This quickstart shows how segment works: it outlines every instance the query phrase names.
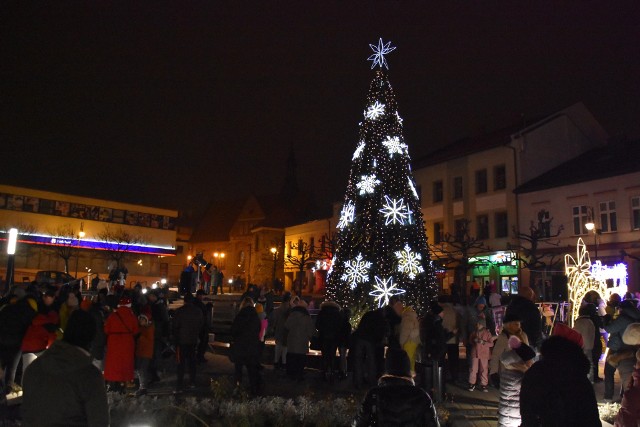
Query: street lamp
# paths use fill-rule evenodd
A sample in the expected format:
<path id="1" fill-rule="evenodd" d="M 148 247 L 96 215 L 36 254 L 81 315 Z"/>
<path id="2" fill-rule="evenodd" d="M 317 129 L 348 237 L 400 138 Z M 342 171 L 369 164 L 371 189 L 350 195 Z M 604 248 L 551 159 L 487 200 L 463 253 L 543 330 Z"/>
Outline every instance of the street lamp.
<path id="1" fill-rule="evenodd" d="M 587 221 L 584 225 L 588 232 L 593 232 L 594 236 L 595 257 L 596 261 L 598 257 L 598 241 L 597 236 L 599 231 L 596 227 L 596 225 L 594 221 L 594 215 L 593 208 L 590 208 L 588 222 Z"/>
<path id="2" fill-rule="evenodd" d="M 12 284 L 14 280 L 14 263 L 18 231 L 16 228 L 11 228 L 9 231 L 9 236 L 7 242 L 7 254 L 8 256 L 7 261 L 6 284 L 7 290 Z"/>
<path id="3" fill-rule="evenodd" d="M 272 247 L 271 246 L 270 251 L 272 254 L 273 258 L 273 262 L 272 281 L 272 287 L 274 286 L 276 277 L 276 270 L 277 264 L 278 252 L 276 247 Z"/>

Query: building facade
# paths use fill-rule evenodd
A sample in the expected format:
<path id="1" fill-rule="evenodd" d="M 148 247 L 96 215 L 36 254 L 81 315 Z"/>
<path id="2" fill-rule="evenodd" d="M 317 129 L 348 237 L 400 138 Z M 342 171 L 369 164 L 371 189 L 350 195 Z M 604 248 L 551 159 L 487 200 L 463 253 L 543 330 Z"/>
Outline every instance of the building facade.
<path id="1" fill-rule="evenodd" d="M 6 240 L 9 228 L 18 228 L 18 242 L 15 258 L 15 282 L 34 280 L 36 271 L 66 271 L 76 277 L 99 275 L 106 278 L 116 266 L 115 258 L 122 258 L 120 262 L 128 271 L 127 283 L 136 282 L 151 284 L 161 279 L 177 280 L 180 269 L 175 266 L 173 260 L 176 254 L 176 229 L 177 211 L 84 197 L 5 185 L 0 185 L 0 240 Z M 4 250 L 0 255 L 0 270 L 4 276 L 7 263 L 7 254 Z"/>
<path id="2" fill-rule="evenodd" d="M 518 198 L 514 192 L 518 186 L 591 149 L 606 144 L 607 134 L 584 106 L 579 103 L 550 116 L 537 120 L 533 124 L 509 127 L 492 133 L 457 141 L 414 162 L 414 177 L 420 189 L 421 203 L 428 240 L 434 250 L 434 259 L 444 259 L 447 253 L 437 250 L 438 245 L 445 250 L 447 237 L 460 235 L 466 226 L 470 235 L 482 243 L 482 247 L 472 258 L 472 265 L 464 279 L 469 285 L 475 283 L 481 286 L 493 283 L 505 293 L 517 292 L 519 272 L 513 247 L 519 244 L 515 231 L 521 230 Z M 450 293 L 456 279 L 453 271 L 439 273 L 442 293 Z"/>

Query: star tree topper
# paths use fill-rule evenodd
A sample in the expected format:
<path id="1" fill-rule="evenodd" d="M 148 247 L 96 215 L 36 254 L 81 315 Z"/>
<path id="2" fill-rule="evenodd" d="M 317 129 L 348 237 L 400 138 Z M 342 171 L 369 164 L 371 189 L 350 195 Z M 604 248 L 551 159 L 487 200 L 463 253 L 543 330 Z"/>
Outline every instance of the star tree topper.
<path id="1" fill-rule="evenodd" d="M 384 43 L 380 37 L 377 47 L 371 43 L 370 46 L 374 53 L 367 59 L 373 62 L 372 63 L 371 70 L 377 66 L 384 67 L 388 69 L 389 68 L 386 60 L 385 55 L 391 52 L 397 48 L 392 46 L 391 47 L 391 42 Z"/>
<path id="2" fill-rule="evenodd" d="M 394 295 L 404 294 L 406 291 L 402 289 L 398 288 L 396 283 L 393 283 L 393 276 L 386 279 L 375 276 L 376 283 L 374 286 L 374 290 L 369 293 L 369 295 L 373 296 L 378 303 L 378 307 L 389 304 L 389 298 Z"/>

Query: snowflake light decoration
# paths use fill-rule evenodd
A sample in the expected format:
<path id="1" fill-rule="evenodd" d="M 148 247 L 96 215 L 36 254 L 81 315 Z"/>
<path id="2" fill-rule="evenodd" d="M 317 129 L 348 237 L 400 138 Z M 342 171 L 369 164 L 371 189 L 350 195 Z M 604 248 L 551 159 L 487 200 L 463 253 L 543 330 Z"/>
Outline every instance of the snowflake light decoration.
<path id="1" fill-rule="evenodd" d="M 384 67 L 388 69 L 388 65 L 386 60 L 384 56 L 389 53 L 396 49 L 396 47 L 391 46 L 391 42 L 384 43 L 380 37 L 377 47 L 371 43 L 370 46 L 374 53 L 367 59 L 373 62 L 371 68 L 372 69 L 377 66 Z"/>
<path id="2" fill-rule="evenodd" d="M 418 194 L 414 185 L 410 177 L 408 179 L 408 183 L 411 190 L 416 200 L 418 200 L 419 199 Z"/>
<path id="3" fill-rule="evenodd" d="M 393 158 L 393 154 L 403 154 L 407 148 L 406 144 L 400 142 L 400 139 L 396 136 L 393 137 L 387 136 L 385 141 L 382 142 L 382 145 L 388 149 L 389 156 Z"/>
<path id="4" fill-rule="evenodd" d="M 376 100 L 374 104 L 368 107 L 367 111 L 365 113 L 365 118 L 375 120 L 379 117 L 385 112 L 385 104 L 383 104 Z"/>
<path id="5" fill-rule="evenodd" d="M 336 228 L 342 229 L 348 225 L 353 222 L 354 218 L 355 210 L 355 206 L 352 201 L 348 201 L 343 207 L 339 221 Z"/>
<path id="6" fill-rule="evenodd" d="M 406 244 L 403 250 L 394 252 L 398 261 L 398 271 L 407 274 L 409 278 L 413 280 L 417 274 L 424 272 L 424 268 L 422 266 L 422 257 L 420 253 L 413 252 L 408 244 Z"/>
<path id="7" fill-rule="evenodd" d="M 393 283 L 393 277 L 386 278 L 386 279 L 375 276 L 376 283 L 374 286 L 374 290 L 369 293 L 369 295 L 373 296 L 378 303 L 378 307 L 389 304 L 389 298 L 395 295 L 403 294 L 407 291 L 396 287 L 399 284 Z"/>
<path id="8" fill-rule="evenodd" d="M 359 283 L 369 282 L 369 269 L 372 263 L 368 261 L 364 261 L 361 253 L 359 253 L 354 260 L 349 260 L 344 262 L 345 272 L 342 276 L 342 280 L 345 280 L 350 285 L 351 289 L 355 289 Z"/>
<path id="9" fill-rule="evenodd" d="M 388 195 L 385 195 L 385 203 L 383 209 L 380 209 L 380 211 L 385 217 L 385 225 L 400 223 L 401 225 L 405 225 L 405 219 L 410 225 L 411 221 L 411 215 L 413 212 L 409 209 L 408 205 L 405 205 L 403 198 L 398 199 L 400 200 L 390 198 Z"/>
<path id="10" fill-rule="evenodd" d="M 382 182 L 377 179 L 375 174 L 370 175 L 365 175 L 361 176 L 361 181 L 356 184 L 356 188 L 360 189 L 359 194 L 361 195 L 370 194 L 374 193 L 376 186 Z"/>
<path id="11" fill-rule="evenodd" d="M 352 160 L 359 158 L 366 145 L 364 141 L 360 141 L 360 142 L 353 155 Z"/>

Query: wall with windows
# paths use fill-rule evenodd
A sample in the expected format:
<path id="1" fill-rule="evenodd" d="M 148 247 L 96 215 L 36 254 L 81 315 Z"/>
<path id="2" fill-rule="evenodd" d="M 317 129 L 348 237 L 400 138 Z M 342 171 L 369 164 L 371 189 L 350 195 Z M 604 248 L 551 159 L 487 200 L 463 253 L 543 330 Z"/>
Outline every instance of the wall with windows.
<path id="1" fill-rule="evenodd" d="M 544 209 L 549 213 L 547 219 L 552 219 L 552 226 L 555 230 L 560 224 L 564 229 L 559 237 L 550 239 L 551 242 L 558 242 L 557 251 L 574 255 L 577 239 L 582 236 L 592 261 L 597 257 L 605 265 L 613 265 L 621 261 L 628 263 L 628 283 L 631 289 L 640 290 L 639 281 L 638 262 L 629 257 L 621 256 L 621 250 L 636 257 L 640 256 L 640 172 L 602 179 L 521 194 L 519 199 L 520 211 L 520 223 L 526 224 L 533 220 L 537 221 L 538 212 Z M 591 232 L 584 225 L 592 221 L 596 226 Z"/>
<path id="2" fill-rule="evenodd" d="M 90 271 L 106 277 L 113 266 L 106 253 L 110 246 L 102 238 L 106 231 L 116 234 L 122 231 L 141 238 L 141 242 L 126 247 L 128 254 L 126 264 L 132 280 L 150 281 L 172 277 L 170 261 L 176 253 L 176 227 L 177 211 L 50 192 L 12 186 L 0 185 L 0 240 L 4 240 L 8 229 L 15 226 L 19 231 L 19 243 L 16 258 L 16 280 L 33 279 L 38 270 L 64 270 L 64 261 L 56 253 L 55 248 L 68 246 L 73 249 L 69 264 L 69 274 L 82 276 Z M 6 253 L 0 253 L 0 268 L 6 267 Z"/>

